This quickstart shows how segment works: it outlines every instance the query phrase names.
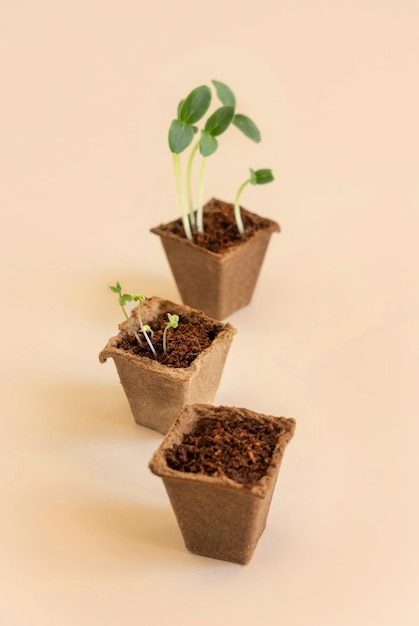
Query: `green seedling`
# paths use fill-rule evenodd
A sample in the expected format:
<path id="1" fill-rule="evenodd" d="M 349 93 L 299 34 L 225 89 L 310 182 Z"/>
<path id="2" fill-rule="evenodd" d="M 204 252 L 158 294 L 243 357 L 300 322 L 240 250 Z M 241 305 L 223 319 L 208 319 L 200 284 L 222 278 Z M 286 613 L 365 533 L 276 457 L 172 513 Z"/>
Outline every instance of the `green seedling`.
<path id="1" fill-rule="evenodd" d="M 218 108 L 209 116 L 200 132 L 199 138 L 192 148 L 188 161 L 186 183 L 188 202 L 186 201 L 181 169 L 180 154 L 192 144 L 195 134 L 199 131 L 196 125 L 204 116 L 210 107 L 212 96 L 210 88 L 205 85 L 198 87 L 190 92 L 186 99 L 181 101 L 178 107 L 177 119 L 172 120 L 169 130 L 169 146 L 173 156 L 173 164 L 185 235 L 189 240 L 193 241 L 191 226 L 197 228 L 198 232 L 203 232 L 203 196 L 206 161 L 218 148 L 218 136 L 225 132 L 232 123 L 246 136 L 258 144 L 261 138 L 259 130 L 249 117 L 235 112 L 236 106 L 236 98 L 230 88 L 223 83 L 213 79 L 212 83 L 222 106 Z M 192 181 L 192 167 L 195 155 L 199 151 L 202 157 L 198 186 L 198 206 L 196 223 L 193 206 Z"/>
<path id="2" fill-rule="evenodd" d="M 167 347 L 166 338 L 167 332 L 169 328 L 176 328 L 178 327 L 179 317 L 178 315 L 168 313 L 168 321 L 163 333 L 163 351 L 166 356 L 167 354 Z"/>
<path id="3" fill-rule="evenodd" d="M 197 129 L 195 125 L 206 113 L 211 103 L 211 90 L 205 85 L 196 88 L 190 92 L 186 99 L 179 104 L 177 118 L 172 121 L 169 130 L 169 146 L 173 156 L 173 164 L 183 223 L 186 237 L 190 240 L 192 240 L 191 224 L 190 224 L 182 180 L 180 155 L 192 142 Z"/>
<path id="4" fill-rule="evenodd" d="M 242 236 L 245 231 L 242 219 L 240 207 L 239 203 L 241 194 L 243 190 L 249 183 L 255 185 L 260 185 L 268 183 L 274 180 L 272 170 L 268 169 L 264 169 L 254 170 L 250 168 L 250 175 L 248 179 L 243 182 L 240 186 L 238 190 L 235 198 L 234 209 L 234 215 L 239 232 Z"/>
<path id="5" fill-rule="evenodd" d="M 131 319 L 126 311 L 125 307 L 128 302 L 138 302 L 137 314 L 139 322 L 139 329 L 144 336 L 153 355 L 156 356 L 156 352 L 148 334 L 149 332 L 152 336 L 153 332 L 149 325 L 144 325 L 142 321 L 141 310 L 142 303 L 146 298 L 137 294 L 133 295 L 126 293 L 122 295 L 122 289 L 120 283 L 117 281 L 115 286 L 111 286 L 109 287 L 112 292 L 118 294 L 118 302 L 129 325 L 139 344 L 142 345 L 141 339 Z"/>

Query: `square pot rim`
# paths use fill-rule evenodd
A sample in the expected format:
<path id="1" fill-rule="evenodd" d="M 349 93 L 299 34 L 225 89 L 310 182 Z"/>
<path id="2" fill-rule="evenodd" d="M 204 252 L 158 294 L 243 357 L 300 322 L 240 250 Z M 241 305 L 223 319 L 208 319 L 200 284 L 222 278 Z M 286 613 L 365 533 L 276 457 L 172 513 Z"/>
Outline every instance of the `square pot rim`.
<path id="1" fill-rule="evenodd" d="M 281 228 L 277 222 L 268 218 L 264 218 L 253 212 L 243 209 L 248 214 L 258 219 L 267 222 L 266 226 L 256 230 L 250 238 L 240 242 L 228 249 L 220 252 L 214 252 L 202 246 L 197 245 L 194 241 L 191 241 L 186 238 L 165 229 L 167 227 L 178 222 L 179 218 L 161 224 L 150 229 L 150 232 L 159 236 L 163 239 L 171 240 L 201 252 L 202 254 L 219 260 L 223 260 L 235 255 L 244 247 L 257 239 L 267 235 L 269 236 L 275 232 L 280 232 Z M 217 199 L 212 198 L 209 202 Z"/>
<path id="2" fill-rule="evenodd" d="M 156 475 L 164 479 L 174 479 L 191 483 L 202 483 L 253 495 L 262 498 L 268 493 L 276 479 L 277 474 L 286 446 L 293 436 L 297 422 L 292 418 L 278 417 L 257 412 L 244 408 L 234 406 L 214 405 L 196 403 L 184 406 L 149 462 L 149 469 Z M 184 434 L 188 433 L 193 425 L 200 419 L 207 419 L 202 415 L 198 416 L 196 420 L 190 419 L 186 421 L 183 419 L 185 415 L 198 413 L 205 411 L 213 412 L 210 417 L 220 411 L 226 411 L 239 416 L 244 419 L 253 418 L 259 421 L 266 420 L 279 424 L 284 427 L 279 435 L 277 443 L 273 452 L 267 473 L 260 479 L 256 485 L 250 486 L 235 481 L 225 476 L 208 476 L 204 474 L 183 472 L 169 467 L 164 453 L 175 444 L 180 443 Z"/>
<path id="3" fill-rule="evenodd" d="M 208 316 L 204 312 L 184 304 L 179 304 L 167 299 L 155 296 L 146 299 L 145 303 L 149 302 L 161 304 L 168 304 L 174 310 L 192 313 L 202 319 L 222 327 L 210 345 L 197 356 L 188 367 L 181 368 L 177 368 L 162 364 L 150 357 L 133 354 L 116 346 L 122 333 L 128 325 L 128 321 L 124 321 L 119 324 L 119 330 L 118 334 L 110 338 L 105 347 L 99 354 L 99 360 L 102 364 L 109 358 L 120 357 L 132 363 L 133 366 L 140 367 L 147 370 L 172 379 L 174 378 L 185 381 L 189 380 L 199 370 L 201 362 L 206 359 L 209 352 L 218 344 L 226 340 L 231 340 L 238 330 L 229 322 L 223 322 Z M 147 320 L 147 324 L 153 320 Z"/>

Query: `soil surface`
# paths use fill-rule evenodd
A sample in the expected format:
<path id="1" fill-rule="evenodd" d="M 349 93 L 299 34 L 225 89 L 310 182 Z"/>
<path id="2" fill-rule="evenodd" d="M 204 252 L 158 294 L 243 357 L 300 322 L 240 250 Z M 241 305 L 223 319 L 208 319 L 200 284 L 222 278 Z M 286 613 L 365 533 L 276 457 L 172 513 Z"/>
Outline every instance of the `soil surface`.
<path id="1" fill-rule="evenodd" d="M 272 223 L 270 220 L 262 218 L 250 212 L 245 209 L 241 208 L 242 219 L 245 230 L 245 232 L 242 236 L 238 231 L 234 215 L 234 205 L 217 199 L 211 199 L 204 207 L 203 217 L 204 229 L 204 233 L 198 233 L 196 229 L 192 228 L 193 239 L 195 244 L 216 253 L 220 253 L 240 244 L 252 237 L 256 231 L 269 227 Z M 165 225 L 160 226 L 161 229 L 170 231 L 179 237 L 186 238 L 185 235 L 182 220 L 180 219 Z"/>
<path id="2" fill-rule="evenodd" d="M 166 335 L 167 355 L 163 351 L 163 333 L 168 321 L 167 314 L 161 314 L 149 324 L 153 332 L 152 336 L 148 334 L 156 351 L 156 357 L 154 357 L 143 334 L 136 328 L 138 335 L 142 341 L 141 346 L 131 330 L 122 331 L 117 347 L 139 356 L 150 358 L 170 367 L 181 368 L 187 368 L 203 350 L 209 347 L 222 328 L 222 324 L 215 324 L 197 319 L 192 319 L 180 316 L 177 328 L 169 328 Z"/>
<path id="3" fill-rule="evenodd" d="M 245 420 L 218 417 L 201 419 L 193 430 L 185 435 L 181 444 L 176 444 L 170 449 L 166 451 L 166 460 L 169 467 L 183 472 L 198 473 L 210 476 L 225 476 L 239 483 L 249 486 L 256 484 L 266 474 L 281 431 L 281 426 L 268 420 L 261 420 L 249 419 Z"/>

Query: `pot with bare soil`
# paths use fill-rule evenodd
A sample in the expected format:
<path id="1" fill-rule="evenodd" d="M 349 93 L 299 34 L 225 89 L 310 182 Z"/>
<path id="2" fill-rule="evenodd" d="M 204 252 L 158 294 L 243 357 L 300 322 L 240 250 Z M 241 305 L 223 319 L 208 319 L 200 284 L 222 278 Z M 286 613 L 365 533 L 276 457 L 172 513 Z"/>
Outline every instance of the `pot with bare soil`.
<path id="1" fill-rule="evenodd" d="M 211 319 L 203 313 L 185 305 L 181 305 L 156 297 L 147 299 L 123 294 L 119 291 L 119 300 L 123 307 L 127 301 L 136 300 L 140 303 L 119 327 L 118 335 L 111 338 L 98 357 L 103 364 L 109 358 L 113 359 L 135 420 L 139 424 L 165 434 L 184 405 L 196 402 L 212 402 L 219 384 L 227 355 L 236 329 L 230 324 Z M 119 282 L 113 290 L 118 293 Z"/>
<path id="2" fill-rule="evenodd" d="M 197 404 L 184 407 L 150 462 L 151 471 L 162 478 L 184 539 L 187 549 L 196 554 L 244 564 L 249 562 L 259 539 L 264 529 L 279 469 L 286 446 L 292 437 L 295 429 L 295 420 L 265 415 L 241 408 Z"/>
<path id="3" fill-rule="evenodd" d="M 160 237 L 183 302 L 202 310 L 216 319 L 223 319 L 233 312 L 249 303 L 252 298 L 271 234 L 280 230 L 277 223 L 240 208 L 240 197 L 247 184 L 262 185 L 273 181 L 273 175 L 270 169 L 250 170 L 250 174 L 239 187 L 233 204 L 213 199 L 204 206 L 204 177 L 207 158 L 215 152 L 218 146 L 218 137 L 232 125 L 239 129 L 245 136 L 258 143 L 261 138 L 259 130 L 251 119 L 244 115 L 236 112 L 236 100 L 232 91 L 223 83 L 212 81 L 221 104 L 206 120 L 196 142 L 192 145 L 187 163 L 186 180 L 182 179 L 181 154 L 191 145 L 198 130 L 196 124 L 206 114 L 211 102 L 211 90 L 205 85 L 195 88 L 179 106 L 177 118 L 173 120 L 169 130 L 169 146 L 173 156 L 173 163 L 181 211 L 181 219 L 150 229 Z M 194 158 L 199 153 L 201 158 L 196 207 L 192 187 L 192 175 Z"/>

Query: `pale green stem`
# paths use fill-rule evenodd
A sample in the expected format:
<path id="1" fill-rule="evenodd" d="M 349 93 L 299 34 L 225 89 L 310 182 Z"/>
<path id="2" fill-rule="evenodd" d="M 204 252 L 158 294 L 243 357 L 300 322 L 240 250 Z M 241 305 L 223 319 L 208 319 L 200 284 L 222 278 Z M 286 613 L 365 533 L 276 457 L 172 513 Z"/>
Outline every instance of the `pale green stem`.
<path id="1" fill-rule="evenodd" d="M 142 331 L 150 348 L 150 349 L 155 357 L 156 357 L 156 352 L 154 347 L 148 335 L 146 330 L 142 326 Z"/>
<path id="2" fill-rule="evenodd" d="M 138 305 L 138 307 L 137 312 L 141 331 L 145 337 L 148 344 L 154 356 L 156 356 L 156 352 L 154 347 L 149 337 L 142 321 L 141 310 L 141 300 Z"/>
<path id="3" fill-rule="evenodd" d="M 238 230 L 241 235 L 243 235 L 245 231 L 241 215 L 239 200 L 241 194 L 244 188 L 247 184 L 251 182 L 250 178 L 244 182 L 239 188 L 236 195 L 234 209 L 234 215 Z"/>
<path id="4" fill-rule="evenodd" d="M 140 338 L 133 324 L 124 307 L 121 305 L 122 310 L 127 321 L 139 344 L 141 345 L 142 343 Z"/>
<path id="5" fill-rule="evenodd" d="M 188 201 L 190 221 L 192 226 L 196 225 L 195 224 L 195 217 L 193 205 L 192 182 L 192 168 L 193 160 L 200 143 L 199 139 L 193 148 L 191 152 L 188 160 L 187 171 L 187 185 Z"/>
<path id="6" fill-rule="evenodd" d="M 198 191 L 198 198 L 197 221 L 197 229 L 200 233 L 204 232 L 203 223 L 203 205 L 204 185 L 205 169 L 207 157 L 203 157 L 202 159 L 200 171 Z"/>
<path id="7" fill-rule="evenodd" d="M 173 153 L 173 163 L 176 182 L 178 195 L 180 202 L 182 218 L 183 225 L 186 237 L 191 241 L 193 240 L 185 199 L 181 173 L 180 158 L 179 154 Z"/>

